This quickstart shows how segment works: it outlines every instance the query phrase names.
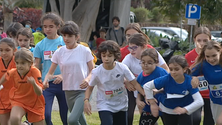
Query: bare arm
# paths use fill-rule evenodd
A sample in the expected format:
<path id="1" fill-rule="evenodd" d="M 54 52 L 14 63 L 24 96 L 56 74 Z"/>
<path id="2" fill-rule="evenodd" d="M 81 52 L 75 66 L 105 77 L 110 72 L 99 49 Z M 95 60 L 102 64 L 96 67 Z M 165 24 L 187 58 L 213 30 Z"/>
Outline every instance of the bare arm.
<path id="1" fill-rule="evenodd" d="M 49 87 L 48 82 L 48 80 L 52 79 L 53 77 L 54 72 L 58 64 L 52 62 L 51 66 L 48 72 L 45 77 L 43 84 L 44 85 L 44 89 Z"/>
<path id="2" fill-rule="evenodd" d="M 169 68 L 166 63 L 164 64 L 162 64 L 161 67 L 163 68 L 168 72 L 170 72 Z"/>
<path id="3" fill-rule="evenodd" d="M 142 96 L 146 96 L 145 95 L 144 91 L 140 84 L 136 81 L 136 79 L 135 79 L 131 81 L 130 81 L 136 89 L 138 91 L 139 91 Z"/>
<path id="4" fill-rule="evenodd" d="M 91 72 L 94 67 L 94 64 L 92 59 L 91 61 L 87 62 L 87 64 L 89 71 L 89 76 L 88 74 L 87 78 L 85 78 L 83 82 L 80 84 L 80 88 L 83 89 L 89 86 L 88 85 L 88 84 L 91 77 Z"/>
<path id="5" fill-rule="evenodd" d="M 85 93 L 84 106 L 84 111 L 87 115 L 91 115 L 92 114 L 91 111 L 91 106 L 89 102 L 89 99 L 94 87 L 95 86 L 88 86 L 88 87 Z"/>
<path id="6" fill-rule="evenodd" d="M 5 76 L 7 75 L 5 73 L 0 80 L 0 85 L 4 84 L 4 83 L 6 80 Z"/>
<path id="7" fill-rule="evenodd" d="M 35 58 L 34 62 L 34 66 L 37 68 L 41 71 L 41 58 Z"/>
<path id="8" fill-rule="evenodd" d="M 42 93 L 42 88 L 39 86 L 37 84 L 34 78 L 32 77 L 28 77 L 27 80 L 27 82 L 32 84 L 33 87 L 36 94 L 38 95 L 42 95 L 43 91 Z"/>

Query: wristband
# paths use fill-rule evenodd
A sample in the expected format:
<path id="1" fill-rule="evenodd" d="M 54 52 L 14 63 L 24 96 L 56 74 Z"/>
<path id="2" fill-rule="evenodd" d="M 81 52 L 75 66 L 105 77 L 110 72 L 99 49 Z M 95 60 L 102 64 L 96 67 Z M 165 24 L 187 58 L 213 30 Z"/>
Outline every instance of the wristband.
<path id="1" fill-rule="evenodd" d="M 88 97 L 87 99 L 86 97 L 84 100 L 85 103 L 85 101 L 89 101 Z"/>

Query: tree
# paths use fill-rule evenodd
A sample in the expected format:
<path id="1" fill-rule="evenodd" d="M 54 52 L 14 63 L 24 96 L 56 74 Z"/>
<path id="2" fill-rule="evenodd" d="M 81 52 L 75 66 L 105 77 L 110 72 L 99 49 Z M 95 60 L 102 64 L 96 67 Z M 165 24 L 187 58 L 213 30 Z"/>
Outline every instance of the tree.
<path id="1" fill-rule="evenodd" d="M 190 3 L 197 4 L 202 7 L 201 12 L 201 22 L 203 22 L 213 24 L 218 23 L 216 22 L 221 21 L 222 17 L 222 10 L 221 5 L 222 7 L 222 1 L 220 0 L 155 0 L 151 1 L 156 4 L 155 5 L 160 7 L 161 13 L 165 16 L 170 18 L 172 22 L 177 22 L 179 21 L 181 17 L 185 18 L 185 8 L 186 4 Z"/>
<path id="2" fill-rule="evenodd" d="M 8 27 L 13 21 L 13 12 L 15 9 L 19 9 L 18 6 L 22 4 L 25 5 L 29 6 L 32 5 L 34 5 L 30 7 L 34 7 L 38 6 L 39 7 L 43 0 L 0 0 L 0 2 L 3 6 L 3 10 L 4 22 L 4 29 L 5 31 Z"/>
<path id="3" fill-rule="evenodd" d="M 43 11 L 46 12 L 50 12 L 48 11 L 54 12 L 58 14 L 62 17 L 64 21 L 72 20 L 78 24 L 81 30 L 80 31 L 81 36 L 82 34 L 81 41 L 87 42 L 91 34 L 91 31 L 96 28 L 95 27 L 96 18 L 98 14 L 100 4 L 101 0 L 81 0 L 79 3 L 79 0 L 45 0 L 44 2 L 44 6 Z M 46 7 L 50 7 L 51 9 L 52 10 L 47 10 L 48 8 Z M 59 7 L 61 9 L 58 9 L 58 5 Z"/>

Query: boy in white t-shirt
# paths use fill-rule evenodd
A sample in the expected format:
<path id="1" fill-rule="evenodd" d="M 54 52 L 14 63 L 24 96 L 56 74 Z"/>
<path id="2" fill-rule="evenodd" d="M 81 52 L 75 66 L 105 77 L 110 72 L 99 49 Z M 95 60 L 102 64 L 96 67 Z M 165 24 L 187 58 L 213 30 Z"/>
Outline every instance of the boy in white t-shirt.
<path id="1" fill-rule="evenodd" d="M 137 90 L 144 96 L 144 92 L 140 85 L 137 82 L 134 75 L 131 72 L 128 67 L 124 64 L 116 61 L 120 58 L 120 50 L 119 46 L 116 42 L 109 40 L 101 43 L 98 49 L 98 57 L 104 62 L 96 68 L 97 69 L 92 70 L 92 76 L 90 80 L 89 86 L 86 91 L 85 95 L 84 104 L 84 110 L 89 116 L 91 113 L 91 106 L 89 102 L 89 98 L 92 92 L 95 85 L 97 85 L 98 89 L 97 96 L 97 108 L 99 112 L 99 116 L 101 121 L 101 125 L 127 125 L 127 115 L 128 101 L 127 92 L 124 83 L 124 78 L 125 78 L 132 83 Z"/>

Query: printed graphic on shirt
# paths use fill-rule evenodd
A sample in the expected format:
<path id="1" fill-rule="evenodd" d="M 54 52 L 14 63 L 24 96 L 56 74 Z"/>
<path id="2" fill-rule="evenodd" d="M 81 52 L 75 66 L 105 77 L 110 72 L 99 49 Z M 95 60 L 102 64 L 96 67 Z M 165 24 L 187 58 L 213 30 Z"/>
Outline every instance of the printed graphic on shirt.
<path id="1" fill-rule="evenodd" d="M 51 60 L 52 56 L 53 55 L 55 51 L 44 51 L 44 60 Z"/>
<path id="2" fill-rule="evenodd" d="M 198 86 L 199 91 L 203 91 L 208 90 L 208 83 L 204 76 L 198 76 L 199 82 L 200 82 L 199 87 Z"/>
<path id="3" fill-rule="evenodd" d="M 213 97 L 216 98 L 221 98 L 222 96 L 222 84 L 217 84 L 219 85 L 209 85 L 210 91 Z"/>
<path id="4" fill-rule="evenodd" d="M 189 94 L 189 91 L 182 91 L 182 93 L 180 94 L 173 94 L 167 93 L 167 99 L 178 98 L 182 98 Z"/>
<path id="5" fill-rule="evenodd" d="M 105 95 L 107 99 L 109 99 L 115 96 L 120 95 L 124 92 L 124 88 L 123 87 L 113 90 L 105 91 Z"/>

